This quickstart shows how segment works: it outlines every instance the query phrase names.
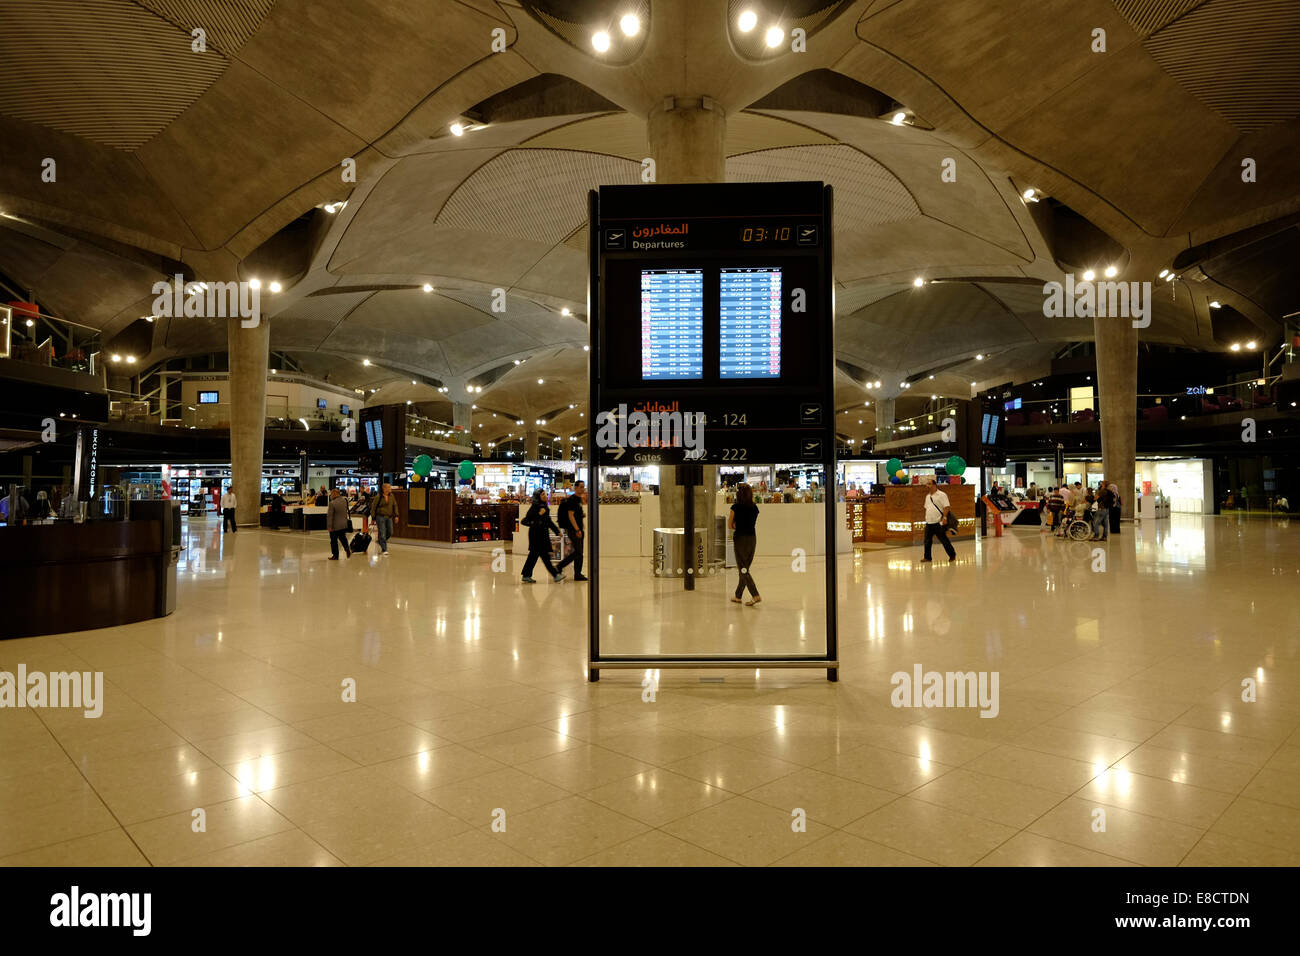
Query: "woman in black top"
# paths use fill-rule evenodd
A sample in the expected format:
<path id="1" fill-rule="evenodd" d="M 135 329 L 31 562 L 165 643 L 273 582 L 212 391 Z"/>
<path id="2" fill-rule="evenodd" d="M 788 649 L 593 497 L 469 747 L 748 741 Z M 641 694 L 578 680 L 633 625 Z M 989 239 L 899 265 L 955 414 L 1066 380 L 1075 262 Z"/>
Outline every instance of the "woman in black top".
<path id="1" fill-rule="evenodd" d="M 555 569 L 551 561 L 551 544 L 550 535 L 552 531 L 558 536 L 560 531 L 551 518 L 543 491 L 539 489 L 533 493 L 530 508 L 520 523 L 529 529 L 529 545 L 528 556 L 522 571 L 522 583 L 535 583 L 531 575 L 539 558 L 546 569 L 557 582 L 563 580 L 563 575 Z"/>
<path id="2" fill-rule="evenodd" d="M 752 488 L 746 483 L 740 483 L 736 490 L 736 500 L 731 509 L 729 526 L 733 532 L 733 543 L 739 574 L 739 581 L 734 595 L 730 600 L 740 604 L 744 590 L 747 586 L 752 597 L 745 604 L 750 607 L 762 601 L 750 571 L 756 548 L 756 536 L 755 527 L 759 511 L 753 500 Z"/>

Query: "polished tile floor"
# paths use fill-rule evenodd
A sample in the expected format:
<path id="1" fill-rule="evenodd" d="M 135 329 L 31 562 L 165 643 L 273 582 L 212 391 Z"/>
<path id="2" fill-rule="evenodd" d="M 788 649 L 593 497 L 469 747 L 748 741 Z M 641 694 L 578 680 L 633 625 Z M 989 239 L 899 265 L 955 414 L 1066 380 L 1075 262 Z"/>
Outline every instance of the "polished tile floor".
<path id="1" fill-rule="evenodd" d="M 324 536 L 248 529 L 223 538 L 212 521 L 190 524 L 180 572 L 179 611 L 164 620 L 79 634 L 0 641 L 0 670 L 102 670 L 106 708 L 98 720 L 70 710 L 0 709 L 0 863 L 8 865 L 1300 865 L 1300 522 L 1178 516 L 1145 533 L 1132 525 L 1100 550 L 1027 531 L 960 546 L 957 563 L 919 564 L 919 549 L 861 552 L 840 560 L 840 683 L 827 683 L 823 671 L 611 672 L 595 686 L 585 681 L 585 584 L 519 584 L 517 556 L 495 573 L 491 551 L 440 551 L 394 544 L 391 555 L 330 562 Z M 703 588 L 695 613 L 654 624 L 655 587 L 610 572 L 605 600 L 624 648 L 664 646 L 803 647 L 820 640 L 820 613 L 805 595 L 822 580 L 814 560 L 802 574 L 777 559 L 755 562 L 765 601 L 758 609 L 729 604 L 720 581 Z M 987 720 L 974 708 L 894 708 L 890 675 L 923 670 L 998 672 L 999 714 Z"/>

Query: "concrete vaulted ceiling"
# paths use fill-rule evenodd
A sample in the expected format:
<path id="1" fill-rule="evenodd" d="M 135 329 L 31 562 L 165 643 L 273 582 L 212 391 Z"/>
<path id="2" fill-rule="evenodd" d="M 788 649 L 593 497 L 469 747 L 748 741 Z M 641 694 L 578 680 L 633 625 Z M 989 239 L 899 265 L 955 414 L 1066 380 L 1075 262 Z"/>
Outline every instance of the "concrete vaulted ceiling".
<path id="1" fill-rule="evenodd" d="M 668 95 L 712 97 L 727 114 L 727 180 L 821 179 L 836 187 L 837 341 L 842 360 L 883 381 L 939 372 L 928 390 L 969 395 L 970 383 L 1037 375 L 1062 344 L 1092 338 L 1090 321 L 1044 318 L 1042 284 L 1075 267 L 1044 209 L 1019 198 L 1031 186 L 1089 221 L 1123 250 L 1121 280 L 1142 281 L 1202 247 L 1205 281 L 1174 299 L 1159 294 L 1143 341 L 1218 348 L 1206 301 L 1217 297 L 1266 329 L 1294 299 L 1280 260 L 1296 243 L 1271 241 L 1274 266 L 1234 264 L 1223 239 L 1300 213 L 1300 0 L 1010 0 L 995 4 L 894 0 L 805 0 L 783 5 L 789 22 L 808 29 L 807 52 L 764 51 L 730 29 L 739 6 L 726 0 L 638 0 L 647 28 L 637 42 L 602 59 L 588 43 L 595 21 L 621 5 L 592 0 L 5 0 L 0 22 L 0 271 L 52 312 L 116 335 L 150 311 L 152 283 L 181 269 L 199 279 L 280 276 L 286 291 L 267 300 L 274 348 L 337 383 L 369 389 L 416 379 L 476 396 L 475 433 L 489 439 L 490 407 L 569 430 L 585 396 L 585 191 L 605 183 L 636 183 L 649 147 L 645 117 Z M 222 323 L 177 319 L 155 322 L 147 361 L 225 348 Z M 483 127 L 452 137 L 448 124 L 468 118 Z M 845 375 L 844 401 L 860 400 L 860 383 Z M 886 118 L 901 103 L 911 120 L 897 127 Z M 344 159 L 356 160 L 355 183 L 340 175 Z M 56 181 L 43 181 L 44 159 L 56 161 Z M 1242 161 L 1254 161 L 1256 179 L 1243 182 Z M 194 30 L 203 29 L 207 49 L 194 51 Z M 333 216 L 317 207 L 347 201 Z"/>

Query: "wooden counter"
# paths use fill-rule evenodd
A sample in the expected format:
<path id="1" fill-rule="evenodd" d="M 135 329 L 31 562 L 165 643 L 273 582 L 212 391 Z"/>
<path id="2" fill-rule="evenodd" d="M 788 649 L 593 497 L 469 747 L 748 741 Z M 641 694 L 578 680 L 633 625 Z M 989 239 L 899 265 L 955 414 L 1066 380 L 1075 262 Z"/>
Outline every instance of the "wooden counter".
<path id="1" fill-rule="evenodd" d="M 0 639 L 77 631 L 140 622 L 158 616 L 158 596 L 163 575 L 169 572 L 170 542 L 164 542 L 161 521 L 133 520 L 0 527 L 0 575 L 12 600 L 6 601 Z"/>
<path id="2" fill-rule="evenodd" d="M 925 501 L 929 493 L 927 487 L 922 485 L 901 485 L 888 488 L 883 495 L 866 498 L 866 541 L 880 543 L 907 544 L 920 544 L 924 542 L 925 519 Z M 974 485 L 967 484 L 939 486 L 949 499 L 952 510 L 959 520 L 959 531 L 948 534 L 951 540 L 974 538 L 976 530 Z"/>
<path id="3" fill-rule="evenodd" d="M 505 540 L 512 540 L 519 503 L 464 504 L 450 489 L 426 489 L 414 488 L 392 490 L 397 504 L 399 519 L 394 528 L 393 537 L 447 543 L 460 543 Z M 423 504 L 425 508 L 412 507 L 413 496 L 416 504 Z"/>

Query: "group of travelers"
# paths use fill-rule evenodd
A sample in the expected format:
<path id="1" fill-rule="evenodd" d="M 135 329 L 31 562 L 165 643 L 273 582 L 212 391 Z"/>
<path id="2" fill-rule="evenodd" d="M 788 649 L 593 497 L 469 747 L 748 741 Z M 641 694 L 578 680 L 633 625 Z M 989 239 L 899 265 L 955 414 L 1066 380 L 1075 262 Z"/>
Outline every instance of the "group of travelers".
<path id="1" fill-rule="evenodd" d="M 1085 489 L 1080 482 L 1049 488 L 1046 500 L 1048 519 L 1045 529 L 1062 537 L 1066 536 L 1070 521 L 1083 519 L 1092 525 L 1092 533 L 1088 540 L 1107 541 L 1111 531 L 1118 533 L 1122 501 L 1117 486 L 1112 482 L 1100 481 L 1095 489 Z"/>

